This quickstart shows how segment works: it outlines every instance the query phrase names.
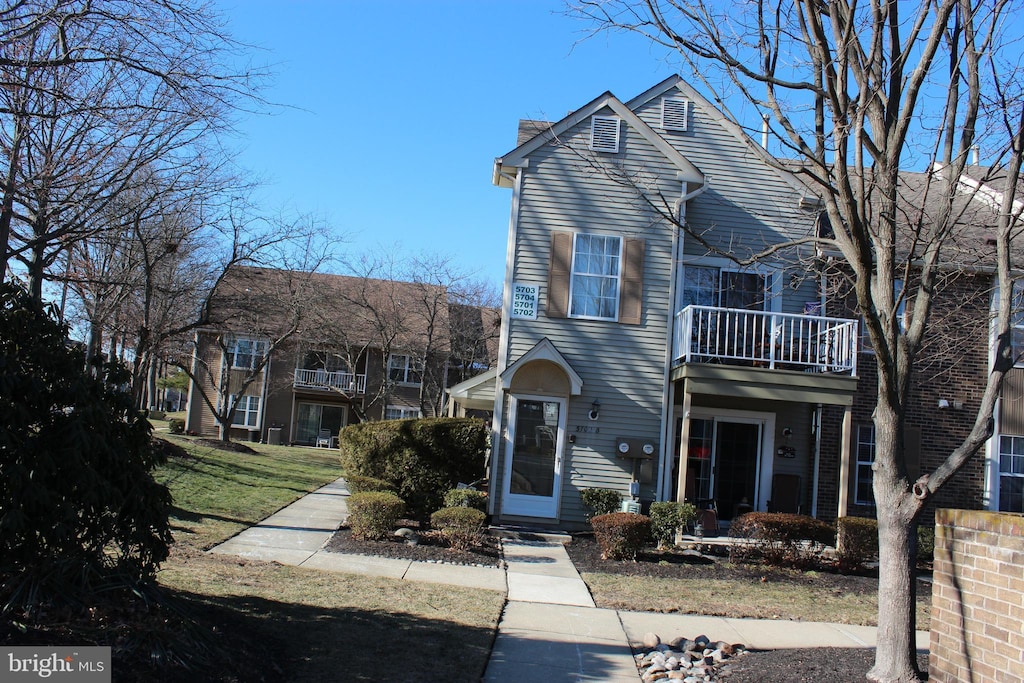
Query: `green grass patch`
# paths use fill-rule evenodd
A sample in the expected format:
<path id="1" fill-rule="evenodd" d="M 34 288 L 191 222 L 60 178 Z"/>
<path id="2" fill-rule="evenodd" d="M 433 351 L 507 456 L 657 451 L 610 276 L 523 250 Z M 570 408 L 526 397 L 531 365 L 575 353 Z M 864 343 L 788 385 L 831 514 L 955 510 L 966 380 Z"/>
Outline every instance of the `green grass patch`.
<path id="1" fill-rule="evenodd" d="M 878 609 L 876 590 L 849 591 L 824 583 L 820 585 L 768 580 L 696 578 L 692 579 L 631 576 L 600 573 L 582 573 L 582 577 L 590 589 L 598 607 L 635 611 L 699 614 L 737 618 L 783 619 L 807 621 L 822 621 L 859 625 L 876 626 Z M 930 599 L 918 599 L 917 629 L 928 630 L 930 622 Z"/>
<path id="2" fill-rule="evenodd" d="M 308 493 L 343 475 L 336 450 L 247 444 L 256 454 L 217 449 L 187 438 L 167 436 L 166 441 L 184 448 L 186 454 L 174 456 L 154 473 L 156 479 L 170 488 L 173 501 L 171 523 L 177 545 L 206 549 L 252 525 Z"/>

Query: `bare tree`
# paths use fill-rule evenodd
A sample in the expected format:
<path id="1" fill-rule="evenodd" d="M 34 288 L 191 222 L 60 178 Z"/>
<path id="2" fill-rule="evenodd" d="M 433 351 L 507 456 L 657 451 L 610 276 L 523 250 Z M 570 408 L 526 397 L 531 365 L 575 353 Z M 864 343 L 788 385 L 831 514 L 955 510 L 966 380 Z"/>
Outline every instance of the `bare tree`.
<path id="1" fill-rule="evenodd" d="M 0 148 L 6 156 L 0 191 L 0 272 L 6 272 L 9 258 L 16 257 L 27 266 L 31 289 L 38 297 L 50 267 L 65 248 L 100 231 L 116 197 L 138 185 L 153 168 L 175 169 L 204 153 L 203 143 L 230 124 L 229 116 L 245 102 L 255 102 L 255 83 L 262 74 L 233 71 L 232 61 L 238 50 L 208 6 L 185 0 L 161 0 L 144 4 L 122 0 L 53 0 L 17 3 L 0 12 L 0 128 Z"/>
<path id="2" fill-rule="evenodd" d="M 828 228 L 814 239 L 818 253 L 841 256 L 843 267 L 832 274 L 842 276 L 862 318 L 877 360 L 876 446 L 873 481 L 880 535 L 879 632 L 875 663 L 867 676 L 874 681 L 916 681 L 913 556 L 915 522 L 926 504 L 983 446 L 993 433 L 992 417 L 1002 378 L 1011 366 L 1011 242 L 1020 226 L 1017 198 L 1024 120 L 1019 69 L 1019 35 L 1006 34 L 1021 27 L 1005 0 L 940 0 L 912 5 L 896 2 L 800 2 L 752 0 L 739 5 L 697 0 L 584 0 L 571 3 L 571 11 L 594 22 L 595 29 L 635 31 L 676 52 L 725 111 L 727 100 L 748 110 L 757 129 L 762 117 L 769 123 L 773 143 L 798 163 L 784 167 L 795 172 L 820 196 Z M 993 322 L 995 346 L 987 384 L 970 433 L 934 472 L 909 480 L 903 447 L 907 402 L 914 372 L 929 338 L 937 335 L 933 313 L 951 264 L 995 268 L 1000 298 Z M 987 216 L 986 234 L 995 251 L 967 262 L 970 229 L 978 233 L 967 200 L 979 181 L 1000 190 L 985 200 L 999 207 Z M 994 166 L 979 177 L 971 178 L 968 157 L 977 145 Z M 921 170 L 910 180 L 906 170 Z"/>

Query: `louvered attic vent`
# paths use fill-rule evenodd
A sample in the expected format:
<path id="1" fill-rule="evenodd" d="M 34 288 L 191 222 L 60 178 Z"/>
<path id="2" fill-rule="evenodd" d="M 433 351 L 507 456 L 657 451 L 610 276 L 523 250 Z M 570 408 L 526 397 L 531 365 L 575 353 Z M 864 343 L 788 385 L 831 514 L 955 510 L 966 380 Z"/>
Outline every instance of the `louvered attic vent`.
<path id="1" fill-rule="evenodd" d="M 684 98 L 662 98 L 662 129 L 672 131 L 687 131 L 688 106 L 689 102 Z"/>
<path id="2" fill-rule="evenodd" d="M 591 120 L 591 126 L 590 149 L 598 152 L 617 153 L 619 149 L 619 142 L 620 120 L 614 117 L 593 116 Z"/>

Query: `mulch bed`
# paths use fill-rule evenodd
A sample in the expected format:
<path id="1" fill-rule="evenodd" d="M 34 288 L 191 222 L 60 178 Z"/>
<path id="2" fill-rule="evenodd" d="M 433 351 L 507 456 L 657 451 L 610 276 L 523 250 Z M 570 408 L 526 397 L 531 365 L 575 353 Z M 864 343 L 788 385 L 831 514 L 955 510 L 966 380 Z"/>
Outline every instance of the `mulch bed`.
<path id="1" fill-rule="evenodd" d="M 875 592 L 877 588 L 877 575 L 849 575 L 820 571 L 811 576 L 799 571 L 761 566 L 730 564 L 726 557 L 700 556 L 676 550 L 659 551 L 651 549 L 639 555 L 636 562 L 602 560 L 600 549 L 591 533 L 575 534 L 565 549 L 580 573 L 600 573 L 647 577 L 701 579 L 730 579 L 825 586 L 847 593 Z M 865 674 L 874 664 L 875 650 L 870 648 L 806 648 L 769 651 L 751 651 L 734 660 L 727 680 L 731 683 L 860 683 L 867 680 Z M 918 655 L 918 666 L 924 672 L 922 680 L 927 680 L 928 655 Z M 918 583 L 918 593 L 930 593 L 930 584 Z M 692 637 L 700 634 L 683 634 Z"/>
<path id="2" fill-rule="evenodd" d="M 396 537 L 383 541 L 363 541 L 354 539 L 349 528 L 341 527 L 324 548 L 330 552 L 346 553 L 409 560 L 463 565 L 500 567 L 501 561 L 500 539 L 489 534 L 483 535 L 481 545 L 466 551 L 457 550 L 447 547 L 436 532 L 428 530 L 420 531 L 418 524 L 409 520 L 403 520 L 403 525 L 419 533 L 419 541 L 417 545 L 408 544 L 404 538 Z"/>

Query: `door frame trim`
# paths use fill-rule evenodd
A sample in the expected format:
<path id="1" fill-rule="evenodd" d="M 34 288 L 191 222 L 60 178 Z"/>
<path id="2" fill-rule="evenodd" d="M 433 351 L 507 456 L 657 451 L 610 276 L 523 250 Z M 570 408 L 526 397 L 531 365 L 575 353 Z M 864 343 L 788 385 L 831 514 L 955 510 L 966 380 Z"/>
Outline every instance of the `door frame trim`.
<path id="1" fill-rule="evenodd" d="M 736 422 L 758 424 L 762 424 L 760 450 L 757 465 L 755 500 L 755 510 L 766 511 L 771 494 L 771 485 L 774 461 L 774 444 L 776 413 L 768 412 L 725 409 L 695 408 L 691 412 L 687 419 L 710 419 L 714 422 L 715 456 L 717 460 L 717 438 L 718 422 Z M 712 490 L 716 483 L 713 477 Z"/>
<path id="2" fill-rule="evenodd" d="M 509 421 L 505 439 L 505 461 L 503 465 L 503 482 L 502 486 L 501 515 L 520 517 L 535 517 L 541 519 L 559 519 L 562 483 L 562 475 L 564 468 L 564 451 L 568 406 L 568 399 L 564 397 L 514 393 L 509 395 Z M 519 427 L 517 411 L 519 400 L 545 402 L 554 402 L 559 404 L 559 414 L 556 439 L 552 495 L 549 499 L 510 493 L 516 431 Z M 543 506 L 537 500 L 544 500 Z"/>

